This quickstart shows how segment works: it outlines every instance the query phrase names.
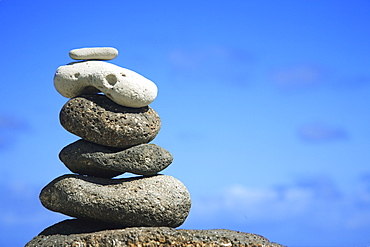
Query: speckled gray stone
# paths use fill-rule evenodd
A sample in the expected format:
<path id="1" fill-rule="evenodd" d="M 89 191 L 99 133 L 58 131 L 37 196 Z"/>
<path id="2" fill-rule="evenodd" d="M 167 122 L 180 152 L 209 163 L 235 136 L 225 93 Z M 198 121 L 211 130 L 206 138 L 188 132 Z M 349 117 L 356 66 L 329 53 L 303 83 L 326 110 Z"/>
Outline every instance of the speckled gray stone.
<path id="1" fill-rule="evenodd" d="M 104 95 L 96 94 L 98 95 L 84 95 L 70 99 L 63 107 L 60 113 L 60 123 L 66 130 L 84 139 L 101 145 L 113 147 L 124 148 L 140 144 L 148 143 L 154 139 L 160 130 L 161 122 L 159 116 L 151 107 L 131 108 L 122 106 L 115 103 Z"/>
<path id="2" fill-rule="evenodd" d="M 256 234 L 247 233 L 223 229 L 205 230 L 194 230 L 174 229 L 166 227 L 132 227 L 134 228 L 119 229 L 100 231 L 88 233 L 73 234 L 69 234 L 70 231 L 65 232 L 58 230 L 52 235 L 50 230 L 46 233 L 41 233 L 27 244 L 26 247 L 48 247 L 52 246 L 56 247 L 73 246 L 93 246 L 116 247 L 132 247 L 136 246 L 149 247 L 165 247 L 169 246 L 176 247 L 189 246 L 226 247 L 230 247 L 234 246 L 243 247 L 285 247 L 282 245 L 271 242 L 264 237 Z M 59 223 L 58 229 L 62 229 L 65 224 L 69 230 L 75 224 L 82 224 L 72 220 Z M 99 226 L 94 227 L 99 229 Z"/>
<path id="3" fill-rule="evenodd" d="M 186 188 L 179 180 L 167 175 L 143 176 L 131 178 L 117 179 L 110 179 L 68 174 L 55 179 L 42 189 L 40 196 L 40 200 L 43 206 L 50 210 L 81 219 L 90 219 L 127 226 L 157 226 L 178 227 L 183 223 L 188 215 L 191 204 L 190 195 Z"/>
<path id="4" fill-rule="evenodd" d="M 154 144 L 142 144 L 119 151 L 112 150 L 111 148 L 92 143 L 81 139 L 63 148 L 59 154 L 60 160 L 73 172 L 83 175 L 87 175 L 99 177 L 106 177 L 111 178 L 126 172 L 133 173 L 139 175 L 154 175 L 166 168 L 172 163 L 173 158 L 170 152 Z"/>

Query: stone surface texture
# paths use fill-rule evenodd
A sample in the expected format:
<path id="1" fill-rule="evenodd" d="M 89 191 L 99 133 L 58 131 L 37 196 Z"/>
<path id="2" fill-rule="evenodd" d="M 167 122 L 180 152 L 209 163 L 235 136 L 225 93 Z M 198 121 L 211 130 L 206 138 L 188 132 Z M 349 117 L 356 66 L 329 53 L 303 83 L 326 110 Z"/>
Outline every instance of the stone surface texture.
<path id="1" fill-rule="evenodd" d="M 63 107 L 60 113 L 60 123 L 66 130 L 88 141 L 96 143 L 101 145 L 120 148 L 125 148 L 140 144 L 148 143 L 154 139 L 160 130 L 161 122 L 157 113 L 150 107 L 134 108 L 126 107 L 116 104 L 104 95 L 96 94 L 98 95 L 84 95 L 70 99 Z"/>
<path id="2" fill-rule="evenodd" d="M 118 55 L 118 50 L 114 48 L 110 47 L 92 47 L 90 48 L 86 48 L 74 49 L 69 52 L 70 59 L 71 58 L 77 60 L 111 60 L 117 57 Z"/>
<path id="3" fill-rule="evenodd" d="M 85 94 L 101 92 L 118 104 L 129 107 L 139 108 L 149 105 L 156 98 L 158 89 L 156 85 L 148 79 L 135 72 L 104 61 L 85 61 L 81 62 L 77 62 L 58 67 L 54 77 L 54 86 L 59 93 L 65 97 L 70 98 Z"/>
<path id="4" fill-rule="evenodd" d="M 154 175 L 166 168 L 172 163 L 173 158 L 170 152 L 154 144 L 142 144 L 125 149 L 121 151 L 116 151 L 104 146 L 92 143 L 81 139 L 63 148 L 59 154 L 60 160 L 73 172 L 83 175 L 87 175 L 99 177 L 114 177 L 123 173 L 128 172 L 140 175 Z"/>
<path id="5" fill-rule="evenodd" d="M 267 239 L 259 235 L 222 229 L 206 230 L 190 230 L 174 229 L 166 227 L 135 227 L 131 228 L 108 230 L 89 233 L 72 234 L 68 235 L 62 233 L 50 235 L 42 233 L 29 242 L 25 247 L 34 247 L 81 246 L 122 247 L 131 247 L 138 246 L 142 247 L 163 246 L 161 247 L 170 246 L 178 247 L 183 246 L 204 246 L 211 247 L 215 246 L 222 247 L 228 246 L 249 247 L 283 247 L 282 245 L 271 242 Z"/>
<path id="6" fill-rule="evenodd" d="M 191 204 L 190 195 L 186 188 L 179 180 L 167 175 L 143 176 L 130 178 L 116 179 L 108 179 L 67 174 L 55 179 L 46 186 L 40 193 L 40 200 L 44 207 L 50 210 L 81 219 L 99 220 L 105 222 L 117 224 L 124 226 L 159 226 L 178 227 L 184 222 L 188 215 Z"/>

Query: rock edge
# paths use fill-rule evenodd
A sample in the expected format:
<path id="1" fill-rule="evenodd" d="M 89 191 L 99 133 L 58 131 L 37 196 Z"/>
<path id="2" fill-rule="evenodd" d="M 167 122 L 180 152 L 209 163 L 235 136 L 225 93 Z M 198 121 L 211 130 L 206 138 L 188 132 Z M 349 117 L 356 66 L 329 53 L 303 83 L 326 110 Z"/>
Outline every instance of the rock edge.
<path id="1" fill-rule="evenodd" d="M 87 233 L 64 235 L 54 234 L 56 235 L 39 235 L 26 244 L 26 247 L 34 247 L 81 246 L 102 246 L 109 247 L 140 246 L 142 247 L 159 246 L 219 246 L 272 247 L 283 247 L 283 245 L 271 242 L 262 236 L 254 234 L 223 229 L 205 230 L 190 230 L 176 229 L 165 227 L 132 227 L 134 228 L 117 229 L 100 231 L 91 233 Z"/>

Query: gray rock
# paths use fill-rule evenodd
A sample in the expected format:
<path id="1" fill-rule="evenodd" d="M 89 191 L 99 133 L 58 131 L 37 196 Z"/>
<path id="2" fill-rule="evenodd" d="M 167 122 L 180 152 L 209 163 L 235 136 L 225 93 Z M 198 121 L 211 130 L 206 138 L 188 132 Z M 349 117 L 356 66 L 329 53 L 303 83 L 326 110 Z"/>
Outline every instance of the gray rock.
<path id="1" fill-rule="evenodd" d="M 119 229 L 77 234 L 66 234 L 62 232 L 58 232 L 52 235 L 42 233 L 26 244 L 26 247 L 38 247 L 90 246 L 119 247 L 125 247 L 144 246 L 142 247 L 161 246 L 163 247 L 168 246 L 206 246 L 210 247 L 215 246 L 220 246 L 269 247 L 283 247 L 282 245 L 271 242 L 262 236 L 254 234 L 235 231 L 222 229 L 208 230 L 192 230 L 174 229 L 166 227 L 135 227 L 131 228 Z"/>
<path id="2" fill-rule="evenodd" d="M 154 144 L 142 144 L 119 151 L 112 150 L 111 148 L 92 143 L 81 139 L 63 148 L 59 154 L 60 160 L 73 172 L 82 175 L 87 175 L 101 177 L 114 177 L 123 173 L 128 172 L 140 175 L 154 175 L 163 170 L 172 163 L 173 158 L 170 152 Z"/>
<path id="3" fill-rule="evenodd" d="M 115 103 L 104 95 L 96 94 L 98 95 L 84 95 L 70 99 L 63 107 L 60 113 L 60 123 L 66 130 L 84 139 L 101 145 L 121 148 L 125 148 L 144 143 L 148 143 L 154 139 L 160 130 L 161 122 L 159 116 L 152 108 L 148 106 L 140 108 L 132 108 L 119 105 Z"/>
<path id="4" fill-rule="evenodd" d="M 47 209 L 77 218 L 97 220 L 110 223 L 118 224 L 122 226 L 159 226 L 178 227 L 184 222 L 190 210 L 191 202 L 189 193 L 184 185 L 178 180 L 170 176 L 163 175 L 147 176 L 119 179 L 108 179 L 68 174 L 55 179 L 46 186 L 40 193 L 40 201 Z"/>

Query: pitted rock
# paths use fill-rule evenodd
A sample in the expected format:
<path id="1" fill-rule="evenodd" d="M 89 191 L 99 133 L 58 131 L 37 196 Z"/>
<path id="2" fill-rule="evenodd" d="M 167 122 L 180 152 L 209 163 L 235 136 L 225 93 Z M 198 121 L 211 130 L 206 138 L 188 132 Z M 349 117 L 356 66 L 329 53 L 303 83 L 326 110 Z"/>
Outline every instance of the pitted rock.
<path id="1" fill-rule="evenodd" d="M 66 220 L 50 227 L 46 229 L 28 243 L 25 247 L 72 246 L 77 243 L 83 246 L 98 246 L 121 247 L 131 247 L 135 246 L 150 247 L 158 246 L 165 247 L 182 247 L 186 246 L 223 247 L 231 246 L 246 247 L 284 247 L 284 246 L 270 241 L 266 238 L 260 235 L 223 229 L 201 230 L 194 230 L 176 229 L 165 227 L 136 227 L 121 229 L 114 229 L 114 226 L 110 226 L 105 230 L 99 223 L 75 219 L 73 220 Z"/>
<path id="2" fill-rule="evenodd" d="M 160 130 L 161 122 L 159 116 L 152 108 L 148 106 L 140 108 L 131 108 L 122 106 L 115 103 L 105 96 L 98 94 L 96 95 L 85 95 L 71 99 L 64 105 L 60 113 L 60 123 L 66 130 L 88 141 L 109 147 L 126 148 L 140 144 L 148 143 L 154 139 Z"/>
<path id="3" fill-rule="evenodd" d="M 119 179 L 108 179 L 68 174 L 55 179 L 42 189 L 40 196 L 40 200 L 44 207 L 50 210 L 81 219 L 97 220 L 110 223 L 118 224 L 125 227 L 134 226 L 157 226 L 178 227 L 183 223 L 188 215 L 191 204 L 189 193 L 184 185 L 178 180 L 170 176 L 163 175 L 147 176 Z"/>
<path id="4" fill-rule="evenodd" d="M 58 67 L 54 77 L 54 86 L 59 93 L 65 97 L 72 98 L 80 95 L 101 92 L 118 104 L 129 107 L 139 108 L 149 105 L 156 98 L 158 89 L 154 83 L 148 79 L 135 72 L 104 61 L 85 61 L 81 62 L 77 62 Z"/>
<path id="5" fill-rule="evenodd" d="M 75 60 L 111 60 L 117 57 L 118 55 L 118 50 L 112 47 L 92 47 L 90 48 L 86 48 L 74 49 L 69 52 L 70 59 L 71 58 Z"/>
<path id="6" fill-rule="evenodd" d="M 126 172 L 133 173 L 139 175 L 154 175 L 166 168 L 172 163 L 173 158 L 170 152 L 154 144 L 140 144 L 120 151 L 86 141 L 81 139 L 63 148 L 59 154 L 59 158 L 66 166 L 70 170 L 81 175 L 87 175 L 99 177 L 114 177 Z"/>

